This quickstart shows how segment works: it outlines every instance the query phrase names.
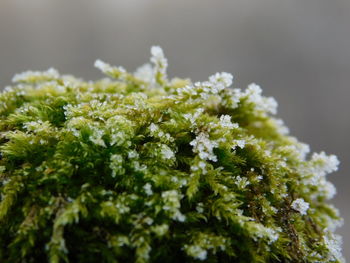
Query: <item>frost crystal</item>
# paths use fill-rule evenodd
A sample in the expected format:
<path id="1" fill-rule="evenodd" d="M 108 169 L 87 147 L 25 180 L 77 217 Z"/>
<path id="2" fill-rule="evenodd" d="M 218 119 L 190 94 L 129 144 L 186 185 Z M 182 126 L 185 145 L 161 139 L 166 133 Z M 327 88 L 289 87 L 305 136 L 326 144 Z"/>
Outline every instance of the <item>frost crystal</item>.
<path id="1" fill-rule="evenodd" d="M 196 211 L 199 213 L 203 213 L 204 212 L 203 203 L 198 203 L 196 207 Z"/>
<path id="2" fill-rule="evenodd" d="M 189 246 L 187 249 L 187 251 L 188 255 L 189 255 L 196 259 L 202 260 L 202 261 L 206 259 L 207 257 L 207 251 L 202 248 L 198 246 Z"/>
<path id="3" fill-rule="evenodd" d="M 244 140 L 234 140 L 235 145 L 232 147 L 235 148 L 237 146 L 242 149 L 245 147 L 246 141 Z"/>
<path id="4" fill-rule="evenodd" d="M 324 151 L 320 153 L 314 153 L 311 158 L 311 160 L 315 165 L 314 172 L 321 176 L 324 176 L 329 173 L 334 172 L 338 170 L 339 162 L 338 158 L 334 155 L 331 155 L 327 156 Z"/>
<path id="5" fill-rule="evenodd" d="M 57 70 L 53 68 L 49 68 L 48 70 L 43 72 L 35 71 L 28 71 L 18 74 L 15 75 L 12 80 L 14 82 L 34 82 L 47 81 L 54 80 L 59 78 L 59 74 Z"/>
<path id="6" fill-rule="evenodd" d="M 220 122 L 221 126 L 227 128 L 232 129 L 237 128 L 239 127 L 237 123 L 232 123 L 231 120 L 231 116 L 227 115 L 222 115 L 220 118 Z"/>
<path id="7" fill-rule="evenodd" d="M 144 188 L 146 194 L 148 195 L 152 195 L 153 194 L 152 187 L 150 183 L 146 183 L 143 188 Z"/>
<path id="8" fill-rule="evenodd" d="M 199 156 L 202 160 L 206 160 L 217 161 L 217 158 L 213 152 L 213 149 L 218 146 L 217 142 L 209 140 L 209 135 L 203 132 L 200 132 L 194 140 L 190 142 L 190 145 L 193 146 L 193 151 L 199 155 Z"/>
<path id="9" fill-rule="evenodd" d="M 307 213 L 308 208 L 309 210 L 309 203 L 305 202 L 304 199 L 300 198 L 299 198 L 295 200 L 294 200 L 292 204 L 291 205 L 292 208 L 297 211 L 302 215 L 306 215 Z"/>
<path id="10" fill-rule="evenodd" d="M 216 74 L 209 77 L 209 85 L 212 86 L 212 91 L 213 89 L 214 93 L 218 93 L 224 89 L 232 85 L 233 81 L 233 76 L 229 73 L 223 72 L 221 73 L 216 73 Z"/>
<path id="11" fill-rule="evenodd" d="M 166 74 L 166 72 L 168 64 L 167 60 L 164 55 L 162 48 L 158 46 L 152 46 L 151 51 L 151 56 L 152 54 L 151 61 L 153 64 L 154 62 L 154 81 L 159 83 L 160 84 L 165 84 Z"/>
<path id="12" fill-rule="evenodd" d="M 277 108 L 278 104 L 274 98 L 266 98 L 261 96 L 262 90 L 257 84 L 253 83 L 248 86 L 248 87 L 244 94 L 248 99 L 248 101 L 254 104 L 258 110 L 264 111 L 272 114 L 276 114 L 277 112 Z"/>
<path id="13" fill-rule="evenodd" d="M 91 130 L 92 130 L 92 134 L 90 136 L 90 140 L 95 144 L 104 147 L 106 147 L 106 145 L 103 139 L 104 131 L 96 127 L 92 127 Z"/>
<path id="14" fill-rule="evenodd" d="M 165 204 L 163 207 L 164 210 L 169 211 L 169 213 L 175 221 L 176 220 L 182 222 L 184 222 L 186 218 L 185 215 L 182 214 L 179 209 L 180 207 L 180 201 L 183 197 L 183 195 L 178 193 L 178 191 L 174 190 L 170 190 L 168 191 L 164 191 L 161 195 Z"/>
<path id="15" fill-rule="evenodd" d="M 325 235 L 327 236 L 324 237 L 325 243 L 330 253 L 330 259 L 333 261 L 338 260 L 341 262 L 345 262 L 345 260 L 343 257 L 341 252 L 342 248 L 342 237 L 338 235 L 334 234 L 329 234 L 329 236 Z"/>
<path id="16" fill-rule="evenodd" d="M 102 71 L 102 72 L 107 73 L 107 72 L 112 70 L 112 67 L 108 64 L 99 59 L 95 61 L 94 66 Z"/>
<path id="17" fill-rule="evenodd" d="M 117 67 L 113 67 L 106 63 L 101 60 L 96 60 L 94 66 L 99 69 L 104 73 L 110 76 L 118 79 L 122 79 L 126 80 L 127 78 L 127 74 L 126 70 L 122 67 L 121 66 Z"/>
<path id="18" fill-rule="evenodd" d="M 289 128 L 285 125 L 283 120 L 281 119 L 275 119 L 273 118 L 271 119 L 275 124 L 278 132 L 284 135 L 290 134 L 289 133 Z"/>
<path id="19" fill-rule="evenodd" d="M 124 160 L 122 156 L 118 154 L 113 154 L 115 155 L 111 155 L 110 160 L 111 161 L 109 166 L 112 171 L 112 177 L 116 177 L 114 176 L 122 174 L 126 171 L 125 170 L 123 167 L 123 160 Z"/>
<path id="20" fill-rule="evenodd" d="M 162 145 L 161 153 L 162 153 L 164 159 L 171 159 L 175 157 L 175 155 L 173 151 L 167 146 L 166 145 Z"/>
<path id="21" fill-rule="evenodd" d="M 148 83 L 150 83 L 152 81 L 153 77 L 154 74 L 153 69 L 151 65 L 147 63 L 137 69 L 134 75 L 135 75 L 135 77 Z"/>

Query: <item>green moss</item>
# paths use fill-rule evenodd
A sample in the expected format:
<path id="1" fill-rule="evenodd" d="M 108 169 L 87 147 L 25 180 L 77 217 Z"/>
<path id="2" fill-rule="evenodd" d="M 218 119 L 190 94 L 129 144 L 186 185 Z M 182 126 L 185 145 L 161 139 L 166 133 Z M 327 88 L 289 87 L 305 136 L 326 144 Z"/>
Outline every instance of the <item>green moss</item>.
<path id="1" fill-rule="evenodd" d="M 52 69 L 45 72 L 25 72 L 14 77 L 15 84 L 0 94 L 0 225 L 0 262 L 193 262 L 343 262 L 338 236 L 333 231 L 342 221 L 336 209 L 325 202 L 334 195 L 334 186 L 326 180 L 326 175 L 337 169 L 338 161 L 335 156 L 322 153 L 308 154 L 308 146 L 291 137 L 282 122 L 274 117 L 277 105 L 272 98 L 262 97 L 260 87 L 252 83 L 245 91 L 231 88 L 232 76 L 227 73 L 217 73 L 204 82 L 192 84 L 188 79 L 168 79 L 166 75 L 167 62 L 160 47 L 152 47 L 152 65 L 144 66 L 132 75 L 120 67 L 112 67 L 99 60 L 95 65 L 112 78 L 89 82 L 63 75 Z"/>

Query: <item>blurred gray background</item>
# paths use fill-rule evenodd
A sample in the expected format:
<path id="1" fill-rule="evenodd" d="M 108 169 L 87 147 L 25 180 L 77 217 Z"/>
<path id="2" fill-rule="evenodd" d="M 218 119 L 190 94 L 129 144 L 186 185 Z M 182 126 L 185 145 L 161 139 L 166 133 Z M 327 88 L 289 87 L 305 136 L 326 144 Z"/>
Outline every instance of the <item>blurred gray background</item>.
<path id="1" fill-rule="evenodd" d="M 95 59 L 99 58 L 116 65 L 122 65 L 132 71 L 138 66 L 149 60 L 149 46 L 157 44 L 162 46 L 169 61 L 169 76 L 190 77 L 195 81 L 206 80 L 209 75 L 218 71 L 226 71 L 234 74 L 236 87 L 245 88 L 251 81 L 261 85 L 265 95 L 274 96 L 279 103 L 279 117 L 283 118 L 293 134 L 303 141 L 309 143 L 313 151 L 324 151 L 336 154 L 341 161 L 340 171 L 330 175 L 330 180 L 335 183 L 339 193 L 333 201 L 340 210 L 346 224 L 340 231 L 344 239 L 344 254 L 350 260 L 350 223 L 350 192 L 349 163 L 350 147 L 350 4 L 350 0 L 210 0 L 129 0 L 125 1 L 89 0 L 0 0 L 0 87 L 9 85 L 14 74 L 28 69 L 43 70 L 53 66 L 63 73 L 71 73 L 86 79 L 96 79 L 103 76 L 93 66 Z"/>

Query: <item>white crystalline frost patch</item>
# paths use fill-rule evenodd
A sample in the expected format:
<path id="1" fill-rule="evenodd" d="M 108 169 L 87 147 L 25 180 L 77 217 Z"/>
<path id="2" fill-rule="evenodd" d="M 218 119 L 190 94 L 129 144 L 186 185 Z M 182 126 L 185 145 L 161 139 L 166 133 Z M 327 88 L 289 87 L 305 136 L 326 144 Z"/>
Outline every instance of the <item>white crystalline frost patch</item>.
<path id="1" fill-rule="evenodd" d="M 196 211 L 199 213 L 203 213 L 204 211 L 204 207 L 203 203 L 199 202 L 201 203 L 198 203 L 196 207 Z"/>
<path id="2" fill-rule="evenodd" d="M 239 188 L 244 189 L 250 184 L 250 183 L 248 179 L 245 177 L 237 176 L 235 177 L 234 178 L 235 183 Z"/>
<path id="3" fill-rule="evenodd" d="M 322 186 L 324 187 L 320 188 L 324 191 L 325 196 L 327 199 L 327 200 L 331 199 L 335 196 L 337 192 L 336 188 L 332 183 L 328 181 L 324 181 L 323 185 Z"/>
<path id="4" fill-rule="evenodd" d="M 183 115 L 186 120 L 190 121 L 190 122 L 193 128 L 195 125 L 196 121 L 200 115 L 204 112 L 204 109 L 202 108 L 197 108 L 195 112 L 194 113 L 190 113 L 184 114 Z"/>
<path id="5" fill-rule="evenodd" d="M 175 157 L 175 155 L 173 151 L 166 145 L 163 144 L 161 149 L 161 153 L 164 159 L 171 159 Z"/>
<path id="6" fill-rule="evenodd" d="M 216 74 L 209 77 L 209 86 L 211 86 L 213 93 L 218 93 L 224 89 L 232 85 L 233 81 L 233 76 L 229 73 L 223 72 L 221 73 L 216 73 Z"/>
<path id="7" fill-rule="evenodd" d="M 266 228 L 266 232 L 268 237 L 269 237 L 269 243 L 273 243 L 277 241 L 279 237 L 279 234 L 274 230 L 270 228 Z"/>
<path id="8" fill-rule="evenodd" d="M 95 67 L 99 69 L 103 72 L 107 72 L 107 71 L 111 70 L 111 66 L 108 64 L 99 59 L 97 59 L 94 64 Z"/>
<path id="9" fill-rule="evenodd" d="M 122 174 L 126 171 L 125 170 L 123 167 L 123 156 L 119 154 L 113 154 L 115 155 L 111 155 L 110 160 L 110 164 L 109 166 L 112 171 L 112 177 L 115 177 L 117 175 Z"/>
<path id="10" fill-rule="evenodd" d="M 163 208 L 166 211 L 171 215 L 172 219 L 176 220 L 180 222 L 184 222 L 186 218 L 180 211 L 180 201 L 183 197 L 184 196 L 177 191 L 175 190 L 170 190 L 162 192 L 162 198 L 164 203 Z"/>
<path id="11" fill-rule="evenodd" d="M 91 141 L 95 144 L 104 147 L 106 147 L 106 145 L 102 137 L 104 136 L 104 131 L 99 129 L 100 128 L 95 127 L 91 127 L 92 134 L 89 137 L 90 141 Z"/>
<path id="12" fill-rule="evenodd" d="M 148 195 L 152 195 L 153 194 L 152 187 L 150 183 L 146 183 L 143 187 L 143 189 L 144 189 L 146 194 Z"/>
<path id="13" fill-rule="evenodd" d="M 283 135 L 288 135 L 289 133 L 289 128 L 285 125 L 283 120 L 281 119 L 276 119 L 272 118 L 271 120 L 273 121 L 276 127 L 277 131 Z"/>
<path id="14" fill-rule="evenodd" d="M 255 224 L 251 226 L 254 227 L 255 232 L 252 238 L 256 241 L 261 238 L 267 238 L 269 244 L 273 243 L 277 241 L 279 237 L 279 235 L 276 230 L 273 229 L 265 226 L 261 224 Z"/>
<path id="15" fill-rule="evenodd" d="M 151 125 L 149 127 L 151 133 L 153 134 L 154 133 L 159 129 L 157 125 L 153 123 L 151 123 Z"/>
<path id="16" fill-rule="evenodd" d="M 13 82 L 24 82 L 34 80 L 39 80 L 41 79 L 46 80 L 53 79 L 57 79 L 59 78 L 59 74 L 57 70 L 53 68 L 50 68 L 46 71 L 28 71 L 18 74 L 15 75 L 12 79 Z"/>
<path id="17" fill-rule="evenodd" d="M 98 59 L 98 60 L 95 61 L 94 66 L 99 69 L 104 73 L 106 74 L 110 73 L 114 71 L 119 71 L 119 73 L 126 73 L 126 70 L 122 67 L 113 67 L 107 63 L 103 62 L 103 61 Z"/>
<path id="18" fill-rule="evenodd" d="M 235 148 L 237 146 L 242 149 L 245 147 L 246 141 L 244 140 L 234 140 L 235 145 L 232 147 Z"/>
<path id="19" fill-rule="evenodd" d="M 324 237 L 325 243 L 330 253 L 330 257 L 332 261 L 336 261 L 337 260 L 341 262 L 345 262 L 345 260 L 342 255 L 342 237 L 338 235 L 334 234 L 329 234 L 329 236 L 326 236 Z"/>
<path id="20" fill-rule="evenodd" d="M 324 151 L 319 153 L 314 153 L 311 158 L 311 162 L 315 164 L 314 172 L 321 176 L 325 176 L 325 175 L 338 170 L 339 163 L 340 163 L 338 159 L 335 155 L 326 155 Z"/>
<path id="21" fill-rule="evenodd" d="M 192 246 L 185 246 L 185 249 L 188 255 L 194 258 L 202 261 L 206 259 L 207 257 L 207 251 L 199 246 L 195 245 L 190 245 Z"/>
<path id="22" fill-rule="evenodd" d="M 151 58 L 151 62 L 156 63 L 159 61 L 164 60 L 165 58 L 164 53 L 161 47 L 159 46 L 152 46 L 151 49 L 151 53 L 152 57 Z"/>
<path id="23" fill-rule="evenodd" d="M 263 111 L 273 114 L 277 114 L 277 108 L 278 104 L 274 98 L 270 97 L 264 97 L 260 94 L 262 94 L 262 89 L 257 84 L 253 83 L 251 84 L 250 84 L 246 90 L 243 95 L 246 96 L 249 102 L 254 103 L 257 109 Z"/>
<path id="24" fill-rule="evenodd" d="M 221 83 L 224 87 L 228 87 L 232 85 L 233 81 L 233 77 L 232 74 L 226 72 L 222 72 L 220 73 L 216 73 L 216 74 L 209 77 L 209 81 L 215 84 L 217 83 Z"/>
<path id="25" fill-rule="evenodd" d="M 198 153 L 199 157 L 203 160 L 210 160 L 215 162 L 217 159 L 216 155 L 213 153 L 213 149 L 218 146 L 218 143 L 209 139 L 209 135 L 206 133 L 202 132 L 197 135 L 197 136 L 194 140 L 190 142 L 190 145 L 193 146 L 193 152 Z"/>
<path id="26" fill-rule="evenodd" d="M 305 202 L 304 199 L 300 198 L 299 198 L 295 200 L 294 200 L 291 206 L 294 210 L 298 211 L 301 215 L 306 215 L 307 213 L 308 208 L 309 210 L 309 203 Z"/>
<path id="27" fill-rule="evenodd" d="M 151 123 L 148 129 L 149 129 L 150 133 L 151 136 L 159 138 L 163 142 L 173 142 L 174 140 L 174 139 L 169 133 L 165 133 L 165 132 L 161 130 L 157 124 Z"/>
<path id="28" fill-rule="evenodd" d="M 223 115 L 221 116 L 220 117 L 220 122 L 221 126 L 227 128 L 232 129 L 237 128 L 240 126 L 236 123 L 232 123 L 231 120 L 231 116 L 229 115 Z"/>
<path id="29" fill-rule="evenodd" d="M 151 58 L 151 62 L 154 63 L 154 74 L 160 73 L 163 77 L 164 79 L 166 76 L 166 71 L 168 64 L 167 60 L 164 55 L 162 48 L 158 46 L 152 46 L 151 49 L 151 53 L 152 57 Z"/>
<path id="30" fill-rule="evenodd" d="M 154 73 L 153 67 L 149 64 L 147 63 L 138 68 L 137 69 L 134 74 L 136 78 L 137 78 L 148 83 L 150 83 L 152 81 Z"/>

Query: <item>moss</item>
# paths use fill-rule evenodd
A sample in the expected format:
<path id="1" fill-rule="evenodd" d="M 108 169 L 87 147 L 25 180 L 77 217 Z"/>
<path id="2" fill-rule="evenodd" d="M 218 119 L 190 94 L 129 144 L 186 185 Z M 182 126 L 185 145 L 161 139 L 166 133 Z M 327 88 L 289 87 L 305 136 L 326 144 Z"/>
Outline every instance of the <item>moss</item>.
<path id="1" fill-rule="evenodd" d="M 166 73 L 167 62 L 160 47 L 152 47 L 152 66 L 147 64 L 132 74 L 119 67 L 113 67 L 99 60 L 94 64 L 111 78 L 88 82 L 66 75 L 60 75 L 54 68 L 44 72 L 25 72 L 14 77 L 14 85 L 5 89 L 0 95 L 0 196 L 0 262 L 197 262 L 343 262 L 338 236 L 333 231 L 342 221 L 336 209 L 326 201 L 334 195 L 334 188 L 325 176 L 337 169 L 338 161 L 335 156 L 319 153 L 309 154 L 309 147 L 290 135 L 282 121 L 275 118 L 277 104 L 273 99 L 262 96 L 260 87 L 253 83 L 244 91 L 231 87 L 233 77 L 227 73 L 217 73 L 204 82 L 194 83 L 187 79 L 168 79 Z"/>

